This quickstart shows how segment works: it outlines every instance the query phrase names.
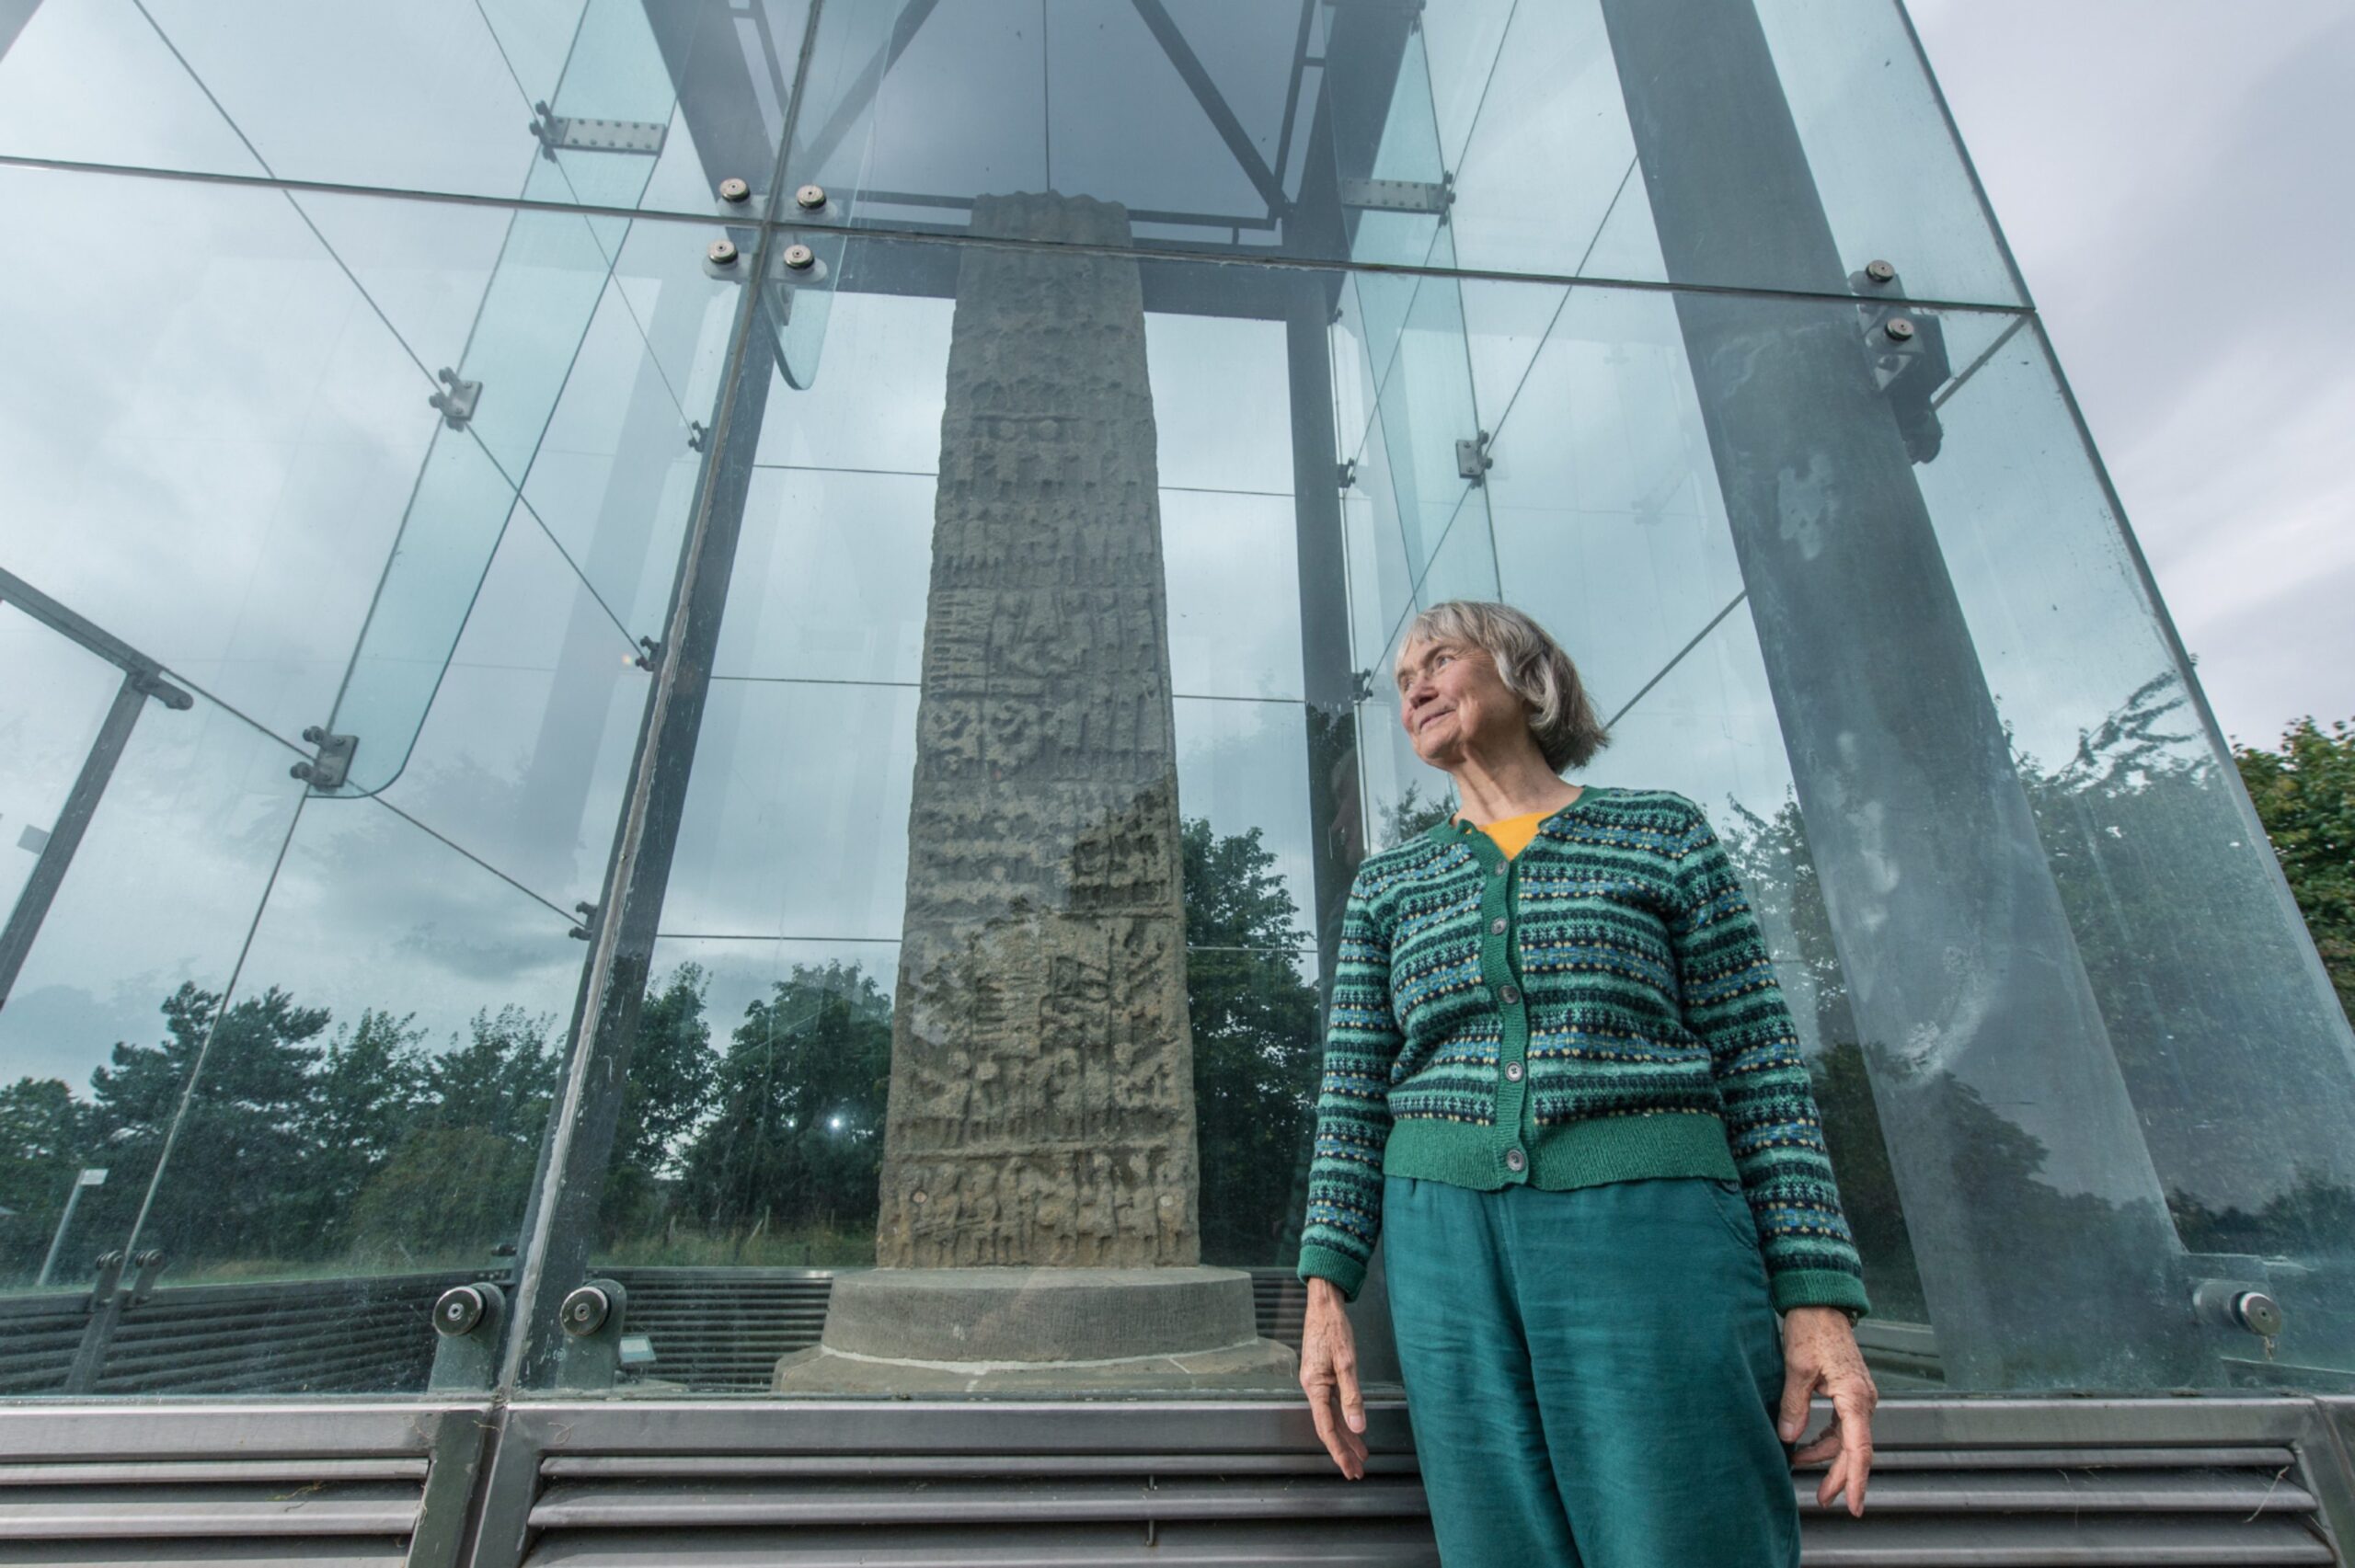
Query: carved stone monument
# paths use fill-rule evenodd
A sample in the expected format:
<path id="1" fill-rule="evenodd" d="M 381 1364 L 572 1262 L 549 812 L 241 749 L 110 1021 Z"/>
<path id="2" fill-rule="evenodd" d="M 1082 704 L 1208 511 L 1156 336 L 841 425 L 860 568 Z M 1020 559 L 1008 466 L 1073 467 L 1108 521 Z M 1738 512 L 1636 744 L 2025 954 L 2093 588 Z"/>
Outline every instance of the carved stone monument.
<path id="1" fill-rule="evenodd" d="M 1198 1179 L 1171 693 L 1154 420 L 1138 263 L 1115 253 L 1131 236 L 1119 205 L 1051 194 L 981 198 L 971 215 L 976 238 L 1046 241 L 1094 249 L 971 246 L 961 258 L 943 427 L 875 1272 L 837 1281 L 822 1345 L 780 1364 L 779 1389 L 968 1387 L 984 1364 L 999 1381 L 1067 1382 L 1084 1366 L 1092 1383 L 1267 1379 L 1290 1354 L 1256 1337 L 1247 1275 L 1199 1268 Z"/>

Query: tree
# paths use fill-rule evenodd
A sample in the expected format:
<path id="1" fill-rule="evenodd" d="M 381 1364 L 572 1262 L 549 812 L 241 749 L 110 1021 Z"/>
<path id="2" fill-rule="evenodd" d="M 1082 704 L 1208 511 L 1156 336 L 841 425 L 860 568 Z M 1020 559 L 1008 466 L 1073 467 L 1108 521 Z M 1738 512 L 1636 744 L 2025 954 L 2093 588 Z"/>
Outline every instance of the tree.
<path id="1" fill-rule="evenodd" d="M 1297 909 L 1257 830 L 1218 838 L 1206 819 L 1189 818 L 1182 824 L 1181 845 L 1200 1170 L 1200 1223 L 1204 1257 L 1229 1264 L 1281 1262 L 1282 1240 L 1299 1218 L 1292 1212 L 1295 1171 L 1311 1141 L 1320 1059 L 1317 992 L 1301 979 L 1295 961 Z"/>
<path id="2" fill-rule="evenodd" d="M 640 1010 L 603 1203 L 601 1230 L 607 1239 L 648 1229 L 657 1221 L 661 1205 L 661 1182 L 676 1176 L 692 1133 L 708 1112 L 715 1085 L 715 1062 L 705 1009 L 708 978 L 699 965 L 682 964 L 658 990 L 650 987 Z"/>
<path id="3" fill-rule="evenodd" d="M 277 987 L 222 1009 L 219 995 L 186 982 L 162 1004 L 167 1037 L 155 1047 L 114 1046 L 111 1064 L 93 1073 L 93 1098 L 115 1176 L 103 1190 L 108 1220 L 127 1230 L 168 1139 L 173 1148 L 141 1244 L 163 1247 L 177 1262 L 225 1257 L 274 1257 L 310 1252 L 315 1245 L 300 1199 L 307 1179 L 312 1076 L 323 1054 L 315 1041 L 329 1022 L 327 1010 L 301 1007 Z"/>
<path id="4" fill-rule="evenodd" d="M 2355 1201 L 2345 1174 L 2346 1065 L 2326 1001 L 2290 983 L 2297 957 L 2269 881 L 2228 829 L 2240 809 L 2206 739 L 2184 722 L 2189 699 L 2172 670 L 2142 682 L 2056 767 L 2022 754 L 2015 763 L 2112 1050 L 2186 1246 L 2316 1257 L 2345 1254 Z M 1770 817 L 1737 806 L 1722 834 L 1762 921 L 1802 1032 L 1834 1162 L 1876 1302 L 1887 1315 L 1910 1316 L 1920 1295 L 1866 1063 L 1889 1059 L 1858 1031 L 1797 805 L 1788 799 Z M 2321 943 L 2347 930 L 2350 794 L 2348 738 L 2291 734 L 2280 754 L 2239 754 L 2262 818 L 2288 822 L 2283 859 Z M 2016 1150 L 2003 1170 L 2033 1170 L 2041 1156 Z M 2026 1215 L 2014 1226 L 2020 1244 L 2033 1244 Z"/>
<path id="5" fill-rule="evenodd" d="M 1788 796 L 1770 818 L 1734 802 L 1719 834 L 1772 950 L 1779 978 L 1799 1030 L 1826 1144 L 1839 1184 L 1844 1209 L 1865 1267 L 1867 1292 L 1882 1317 L 1920 1319 L 1925 1315 L 1924 1299 L 1867 1065 L 1868 1048 L 1855 1023 L 1821 891 L 1796 800 Z"/>
<path id="6" fill-rule="evenodd" d="M 710 1118 L 695 1136 L 684 1160 L 683 1197 L 687 1207 L 709 1226 L 725 1229 L 761 1221 L 869 1230 L 875 1222 L 891 1041 L 890 1001 L 859 966 L 833 962 L 821 967 L 796 965 L 789 977 L 775 981 L 770 996 L 752 1001 L 717 1070 Z"/>
<path id="7" fill-rule="evenodd" d="M 96 1139 L 95 1119 L 88 1106 L 75 1098 L 69 1085 L 61 1080 L 26 1077 L 0 1090 L 0 1277 L 30 1276 L 39 1269 L 78 1173 L 88 1162 Z M 75 1232 L 86 1233 L 78 1209 Z M 76 1269 L 86 1260 L 75 1257 Z"/>
<path id="8" fill-rule="evenodd" d="M 2326 734 L 2309 716 L 2287 727 L 2277 750 L 2235 747 L 2234 761 L 2344 1009 L 2355 1020 L 2355 722 L 2337 720 Z"/>
<path id="9" fill-rule="evenodd" d="M 1452 790 L 1428 801 L 1423 798 L 1417 784 L 1409 782 L 1397 799 L 1384 811 L 1376 848 L 1390 848 L 1406 842 L 1424 833 L 1434 825 L 1450 819 L 1458 807 Z"/>
<path id="10" fill-rule="evenodd" d="M 554 1020 L 511 1006 L 473 1017 L 467 1041 L 426 1060 L 420 1102 L 411 1126 L 358 1196 L 351 1223 L 362 1255 L 415 1264 L 443 1260 L 500 1241 L 512 1241 L 525 1206 L 554 1088 L 557 1055 L 547 1044 Z"/>
<path id="11" fill-rule="evenodd" d="M 308 1147 L 302 1191 L 289 1196 L 290 1206 L 302 1217 L 300 1232 L 312 1240 L 305 1252 L 322 1255 L 338 1252 L 348 1242 L 360 1196 L 410 1128 L 420 1110 L 429 1070 L 411 1015 L 399 1016 L 364 1008 L 357 1023 L 339 1028 L 310 1074 L 310 1104 L 304 1122 Z"/>

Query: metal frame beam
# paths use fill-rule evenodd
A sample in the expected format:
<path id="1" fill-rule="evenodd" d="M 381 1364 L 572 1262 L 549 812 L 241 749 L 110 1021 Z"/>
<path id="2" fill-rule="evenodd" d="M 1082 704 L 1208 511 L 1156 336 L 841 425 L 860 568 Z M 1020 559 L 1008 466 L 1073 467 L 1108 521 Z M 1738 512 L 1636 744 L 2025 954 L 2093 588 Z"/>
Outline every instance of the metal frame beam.
<path id="1" fill-rule="evenodd" d="M 936 0 L 909 0 L 896 18 L 890 36 L 846 88 L 840 102 L 798 157 L 789 141 L 784 150 L 789 177 L 798 167 L 803 177 L 814 178 L 879 93 L 884 79 L 937 6 Z"/>
<path id="2" fill-rule="evenodd" d="M 75 781 L 53 822 L 30 876 L 20 891 L 0 936 L 0 1006 L 4 1008 L 148 698 L 152 697 L 178 712 L 192 707 L 193 697 L 164 678 L 163 666 L 6 570 L 0 570 L 0 603 L 12 604 L 37 621 L 123 670 L 123 677 Z"/>
<path id="3" fill-rule="evenodd" d="M 1874 1098 L 1897 1159 L 1901 1196 L 1946 1365 L 1961 1386 L 2113 1387 L 2159 1377 L 2191 1387 L 2219 1381 L 2221 1334 L 2194 1322 L 2191 1273 L 2091 988 L 1909 456 L 1847 310 L 1835 304 L 1682 292 L 1674 303 L 1821 889 L 1864 1037 L 1893 1044 L 1869 1063 Z M 1603 0 L 1603 16 L 1671 280 L 1800 280 L 1835 294 L 1846 275 L 1752 0 Z M 1997 1159 L 1978 1116 L 2040 1154 Z M 2023 1223 L 2069 1232 L 2066 1252 L 2021 1244 Z M 2041 1304 L 2033 1333 L 2019 1326 L 2028 1301 Z"/>
<path id="4" fill-rule="evenodd" d="M 1193 95 L 1246 177 L 1265 199 L 1270 217 L 1281 215 L 1287 200 L 1276 176 L 1258 152 L 1247 132 L 1160 0 L 1131 0 L 1132 4 Z"/>

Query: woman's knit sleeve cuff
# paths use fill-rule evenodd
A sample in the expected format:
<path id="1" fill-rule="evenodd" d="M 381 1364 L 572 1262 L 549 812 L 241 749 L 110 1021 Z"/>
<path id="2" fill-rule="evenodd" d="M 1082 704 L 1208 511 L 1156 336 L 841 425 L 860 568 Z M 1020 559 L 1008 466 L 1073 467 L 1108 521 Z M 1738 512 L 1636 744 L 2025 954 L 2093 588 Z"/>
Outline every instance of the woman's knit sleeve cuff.
<path id="1" fill-rule="evenodd" d="M 1345 1300 L 1353 1302 L 1361 1290 L 1366 1271 L 1366 1265 L 1340 1252 L 1322 1245 L 1311 1243 L 1302 1247 L 1297 1272 L 1304 1283 L 1312 1278 L 1323 1278 L 1335 1285 L 1341 1292 Z"/>
<path id="2" fill-rule="evenodd" d="M 1862 1281 L 1853 1275 L 1834 1270 L 1805 1269 L 1776 1271 L 1770 1279 L 1773 1308 L 1779 1313 L 1802 1306 L 1830 1306 L 1852 1310 L 1859 1318 L 1869 1313 L 1869 1304 Z"/>

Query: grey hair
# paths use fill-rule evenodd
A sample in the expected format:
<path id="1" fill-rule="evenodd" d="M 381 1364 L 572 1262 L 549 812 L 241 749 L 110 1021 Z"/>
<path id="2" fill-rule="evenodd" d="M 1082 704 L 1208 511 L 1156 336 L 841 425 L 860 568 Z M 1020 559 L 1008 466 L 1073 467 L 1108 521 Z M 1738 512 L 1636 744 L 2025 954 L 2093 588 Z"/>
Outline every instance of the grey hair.
<path id="1" fill-rule="evenodd" d="M 1548 767 L 1557 772 L 1585 765 L 1610 739 L 1596 714 L 1571 658 L 1545 629 L 1524 612 L 1502 602 L 1457 600 L 1436 604 L 1415 616 L 1400 643 L 1400 658 L 1413 642 L 1442 639 L 1477 647 L 1491 657 L 1507 688 L 1522 700 L 1528 713 L 1530 727 Z"/>

